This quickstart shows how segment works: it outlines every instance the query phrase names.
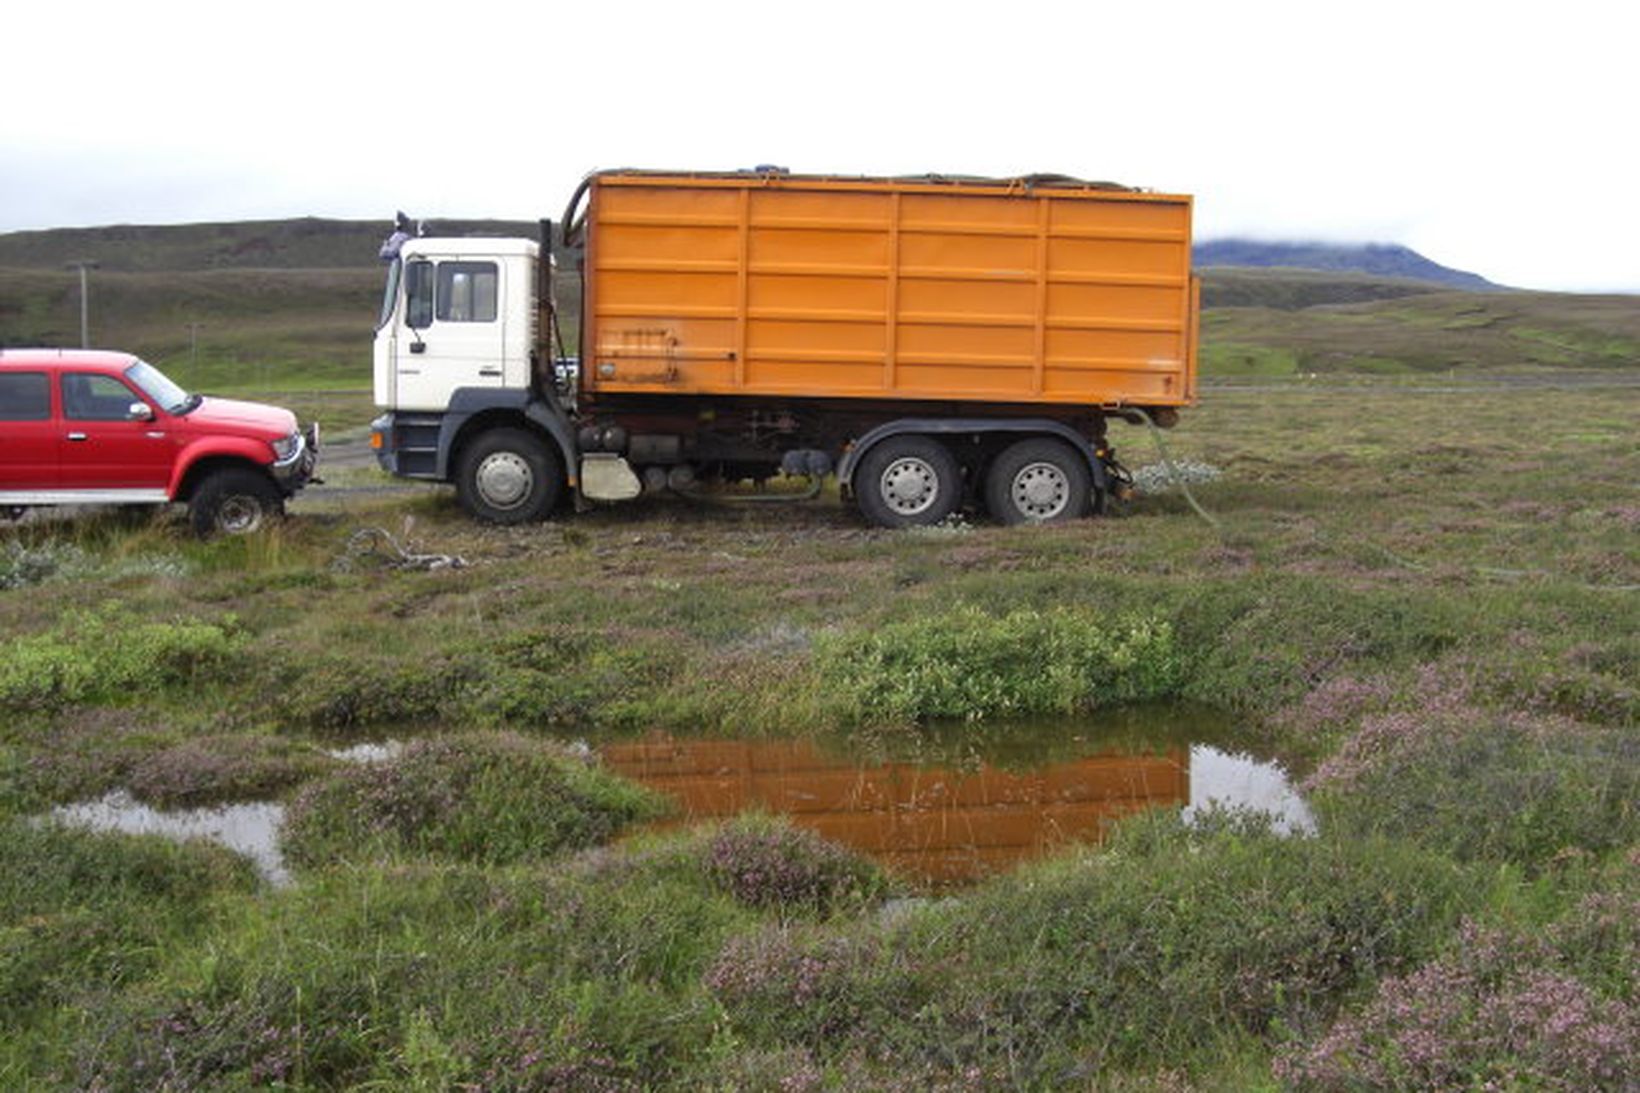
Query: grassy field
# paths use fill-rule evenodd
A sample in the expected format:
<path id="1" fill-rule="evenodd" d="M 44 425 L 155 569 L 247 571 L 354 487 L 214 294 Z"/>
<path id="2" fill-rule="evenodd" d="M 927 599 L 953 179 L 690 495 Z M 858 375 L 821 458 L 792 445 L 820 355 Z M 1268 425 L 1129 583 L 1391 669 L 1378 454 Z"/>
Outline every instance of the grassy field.
<path id="1" fill-rule="evenodd" d="M 26 1088 L 787 1089 L 1631 1088 L 1640 1040 L 1640 677 L 1640 391 L 1631 386 L 1328 382 L 1211 391 L 1169 439 L 1176 456 L 1223 472 L 1196 490 L 1216 529 L 1170 491 L 1141 497 L 1107 518 L 1058 529 L 999 528 L 974 520 L 910 534 L 868 528 L 833 499 L 781 512 L 646 502 L 517 530 L 472 525 L 445 491 L 312 493 L 284 526 L 254 539 L 196 543 L 178 519 L 105 516 L 0 528 L 0 987 L 0 1086 Z M 649 795 L 581 761 L 570 742 L 661 728 L 677 734 L 915 740 L 935 717 L 968 718 L 968 733 L 1007 733 L 998 713 L 1081 713 L 1138 700 L 1204 704 L 1233 714 L 1239 746 L 1279 758 L 1303 780 L 1320 822 L 1316 835 L 1281 837 L 1252 816 L 1222 815 L 1192 827 L 1161 813 L 1121 823 L 1109 840 L 929 901 L 868 862 L 769 818 L 617 839 L 659 806 Z M 31 816 L 117 788 L 155 804 L 284 799 L 296 885 L 274 890 L 225 850 L 35 824 Z M 466 566 L 401 569 L 357 536 L 372 527 Z M 329 754 L 339 744 L 415 735 L 421 743 L 364 773 Z M 302 407 L 340 430 L 370 411 L 360 398 L 316 393 Z M 1132 467 L 1156 460 L 1146 432 L 1122 427 L 1114 436 Z M 1441 308 L 1441 293 L 1357 307 Z"/>

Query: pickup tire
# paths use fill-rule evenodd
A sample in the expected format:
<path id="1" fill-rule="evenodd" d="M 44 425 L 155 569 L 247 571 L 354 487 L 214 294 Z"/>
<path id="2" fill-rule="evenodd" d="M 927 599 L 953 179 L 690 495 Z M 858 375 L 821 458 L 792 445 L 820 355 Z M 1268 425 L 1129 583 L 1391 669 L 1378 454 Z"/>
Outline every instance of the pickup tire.
<path id="1" fill-rule="evenodd" d="M 1003 451 L 992 463 L 986 478 L 986 501 L 989 512 L 1004 524 L 1057 523 L 1080 518 L 1088 513 L 1092 498 L 1092 475 L 1086 459 L 1069 445 L 1059 440 L 1038 437 L 1019 441 Z"/>
<path id="2" fill-rule="evenodd" d="M 283 515 L 283 498 L 277 486 L 261 471 L 247 468 L 224 468 L 210 473 L 194 491 L 189 503 L 189 517 L 195 531 L 201 538 L 218 534 L 241 535 L 257 532 Z"/>
<path id="3" fill-rule="evenodd" d="M 558 456 L 538 437 L 522 429 L 504 428 L 484 432 L 462 450 L 457 460 L 456 489 L 461 506 L 474 518 L 495 524 L 517 524 L 541 519 L 556 505 L 564 486 L 564 473 Z"/>
<path id="4" fill-rule="evenodd" d="M 858 506 L 869 521 L 883 527 L 925 526 L 939 523 L 957 509 L 963 489 L 959 464 L 949 450 L 937 441 L 922 435 L 890 436 L 872 447 L 860 461 L 852 479 Z"/>

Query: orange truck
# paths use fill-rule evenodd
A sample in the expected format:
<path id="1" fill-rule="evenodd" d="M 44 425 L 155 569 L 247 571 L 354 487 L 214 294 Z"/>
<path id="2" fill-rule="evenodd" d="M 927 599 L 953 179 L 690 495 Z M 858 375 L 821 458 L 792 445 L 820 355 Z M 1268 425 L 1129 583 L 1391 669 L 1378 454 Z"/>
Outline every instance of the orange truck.
<path id="1" fill-rule="evenodd" d="M 1197 287 L 1191 273 L 1191 199 L 1049 175 L 1008 179 L 804 177 L 765 167 L 731 174 L 615 170 L 589 175 L 570 202 L 556 240 L 578 271 L 578 353 L 563 352 L 568 308 L 554 298 L 553 224 L 543 221 L 541 240 L 413 235 L 403 215 L 381 253 L 389 272 L 373 357 L 377 417 L 370 438 L 382 466 L 393 474 L 451 482 L 474 517 L 504 524 L 540 518 L 567 500 L 579 508 L 661 492 L 700 494 L 717 486 L 796 476 L 810 487 L 748 496 L 813 497 L 830 474 L 868 520 L 887 527 L 935 524 L 964 506 L 982 507 L 1002 523 L 1057 522 L 1099 511 L 1128 480 L 1106 436 L 1110 418 L 1170 425 L 1196 397 Z"/>

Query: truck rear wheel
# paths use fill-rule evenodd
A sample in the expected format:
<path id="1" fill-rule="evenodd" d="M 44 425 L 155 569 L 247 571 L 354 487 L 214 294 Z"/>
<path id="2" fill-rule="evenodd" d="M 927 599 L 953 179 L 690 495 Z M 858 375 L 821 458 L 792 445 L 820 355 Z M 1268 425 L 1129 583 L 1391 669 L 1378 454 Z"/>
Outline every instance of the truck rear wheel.
<path id="1" fill-rule="evenodd" d="M 1012 444 L 993 462 L 987 476 L 986 493 L 987 506 L 992 515 L 1006 524 L 1054 523 L 1080 518 L 1088 513 L 1091 500 L 1091 473 L 1086 460 L 1067 443 L 1047 438 L 1031 438 Z"/>
<path id="2" fill-rule="evenodd" d="M 563 486 L 564 477 L 559 458 L 538 438 L 527 431 L 511 428 L 488 431 L 469 444 L 459 456 L 456 479 L 458 498 L 464 509 L 476 519 L 499 524 L 515 524 L 541 519 L 555 506 Z"/>
<path id="3" fill-rule="evenodd" d="M 261 471 L 241 467 L 216 470 L 201 482 L 189 501 L 189 517 L 195 532 L 202 538 L 217 534 L 235 535 L 252 534 L 283 515 L 283 498 L 274 483 Z"/>
<path id="4" fill-rule="evenodd" d="M 852 480 L 860 511 L 873 523 L 887 527 L 925 526 L 938 523 L 956 510 L 962 491 L 960 468 L 954 456 L 940 443 L 926 436 L 892 436 L 876 444 L 861 460 Z"/>

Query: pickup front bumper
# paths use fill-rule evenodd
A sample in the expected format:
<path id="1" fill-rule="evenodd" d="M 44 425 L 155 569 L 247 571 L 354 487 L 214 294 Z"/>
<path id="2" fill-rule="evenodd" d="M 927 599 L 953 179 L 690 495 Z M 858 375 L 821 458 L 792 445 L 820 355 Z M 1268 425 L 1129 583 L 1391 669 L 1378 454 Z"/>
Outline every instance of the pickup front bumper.
<path id="1" fill-rule="evenodd" d="M 319 453 L 319 427 L 317 422 L 312 422 L 305 431 L 297 434 L 295 449 L 285 458 L 274 461 L 268 468 L 276 483 L 287 496 L 295 493 L 313 479 Z"/>

